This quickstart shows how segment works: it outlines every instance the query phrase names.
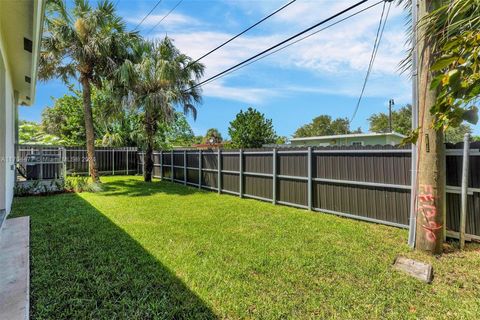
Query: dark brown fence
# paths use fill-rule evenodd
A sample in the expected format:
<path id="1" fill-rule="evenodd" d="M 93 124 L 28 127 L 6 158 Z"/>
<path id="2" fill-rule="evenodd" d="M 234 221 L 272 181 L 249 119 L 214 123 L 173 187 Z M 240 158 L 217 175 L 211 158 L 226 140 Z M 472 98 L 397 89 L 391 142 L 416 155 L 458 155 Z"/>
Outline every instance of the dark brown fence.
<path id="1" fill-rule="evenodd" d="M 386 147 L 334 148 L 235 150 L 207 150 L 203 151 L 181 150 L 154 153 L 154 177 L 225 193 L 328 213 L 400 227 L 408 227 L 410 204 L 411 182 L 411 152 L 409 148 L 396 148 Z M 447 154 L 447 198 L 448 202 L 447 229 L 458 231 L 460 211 L 460 186 L 462 149 L 448 149 Z M 477 146 L 470 153 L 471 180 L 469 187 L 469 213 L 467 219 L 467 234 L 480 236 L 480 153 Z"/>
<path id="2" fill-rule="evenodd" d="M 95 147 L 95 160 L 99 174 L 122 175 L 136 174 L 138 171 L 138 163 L 137 148 L 129 147 L 118 148 L 104 147 Z M 88 157 L 86 149 L 77 147 L 65 147 L 66 153 L 66 168 L 67 174 L 75 173 L 78 174 L 88 174 L 89 170 Z"/>
<path id="3" fill-rule="evenodd" d="M 39 180 L 45 180 L 62 178 L 66 174 L 76 174 L 85 175 L 89 173 L 89 167 L 87 151 L 84 147 L 71 147 L 38 145 L 17 145 L 17 169 L 21 176 L 27 177 L 29 175 Z M 105 175 L 124 175 L 135 174 L 142 172 L 138 165 L 138 149 L 131 147 L 112 148 L 108 147 L 95 147 L 95 159 L 99 173 Z M 31 168 L 34 168 L 38 172 L 32 172 Z"/>

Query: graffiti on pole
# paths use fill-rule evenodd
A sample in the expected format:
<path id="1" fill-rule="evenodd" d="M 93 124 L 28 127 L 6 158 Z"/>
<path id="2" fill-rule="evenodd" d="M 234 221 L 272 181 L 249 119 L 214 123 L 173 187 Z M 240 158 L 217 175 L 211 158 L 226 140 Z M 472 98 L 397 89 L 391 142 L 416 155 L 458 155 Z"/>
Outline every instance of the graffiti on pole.
<path id="1" fill-rule="evenodd" d="M 435 200 L 434 191 L 432 185 L 420 185 L 420 192 L 418 196 L 418 210 L 422 215 L 425 221 L 422 225 L 423 229 L 426 230 L 426 237 L 429 242 L 435 242 L 437 238 L 438 231 L 442 229 L 442 224 L 440 224 L 436 221 L 437 212 L 437 208 L 435 204 Z"/>

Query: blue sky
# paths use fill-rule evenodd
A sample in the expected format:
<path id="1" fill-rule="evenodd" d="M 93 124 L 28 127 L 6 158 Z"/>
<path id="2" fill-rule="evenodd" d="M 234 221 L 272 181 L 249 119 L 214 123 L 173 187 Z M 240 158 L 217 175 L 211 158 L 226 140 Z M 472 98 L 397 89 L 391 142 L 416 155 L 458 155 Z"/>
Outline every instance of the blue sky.
<path id="1" fill-rule="evenodd" d="M 198 106 L 198 120 L 188 119 L 195 134 L 204 134 L 208 128 L 217 128 L 227 137 L 229 123 L 242 108 L 254 107 L 272 119 L 277 134 L 290 137 L 296 129 L 318 115 L 327 114 L 333 117 L 352 117 L 368 64 L 382 7 L 379 5 L 365 12 L 221 79 L 205 86 L 203 90 L 203 103 Z M 288 0 L 185 0 L 156 28 L 149 32 L 168 11 L 175 6 L 178 0 L 163 0 L 140 28 L 141 34 L 149 38 L 162 38 L 167 34 L 181 50 L 193 58 L 197 58 L 284 4 Z M 201 61 L 207 66 L 205 78 L 213 75 L 357 2 L 357 0 L 299 0 L 286 9 L 220 50 Z M 392 5 L 389 18 L 375 64 L 359 110 L 351 126 L 368 131 L 368 117 L 374 113 L 387 111 L 388 100 L 394 98 L 397 108 L 411 101 L 411 86 L 407 75 L 401 75 L 398 71 L 398 63 L 405 55 L 405 14 L 402 9 Z M 59 97 L 69 90 L 58 80 L 38 84 L 35 104 L 30 107 L 20 107 L 20 119 L 39 121 L 44 107 L 52 105 L 52 97 Z M 118 12 L 126 21 L 129 27 L 133 29 L 151 9 L 158 0 L 118 0 Z M 475 133 L 480 135 L 480 128 L 476 125 Z M 371 0 L 365 6 L 375 2 Z"/>

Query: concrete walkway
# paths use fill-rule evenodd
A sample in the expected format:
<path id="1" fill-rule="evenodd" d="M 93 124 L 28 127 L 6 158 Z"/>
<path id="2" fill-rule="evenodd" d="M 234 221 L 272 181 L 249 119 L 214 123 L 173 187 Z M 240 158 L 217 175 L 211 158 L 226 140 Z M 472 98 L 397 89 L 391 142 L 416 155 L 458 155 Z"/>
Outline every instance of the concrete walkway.
<path id="1" fill-rule="evenodd" d="M 16 320 L 29 318 L 29 221 L 29 217 L 19 217 L 21 218 L 7 219 L 0 233 L 0 319 Z"/>

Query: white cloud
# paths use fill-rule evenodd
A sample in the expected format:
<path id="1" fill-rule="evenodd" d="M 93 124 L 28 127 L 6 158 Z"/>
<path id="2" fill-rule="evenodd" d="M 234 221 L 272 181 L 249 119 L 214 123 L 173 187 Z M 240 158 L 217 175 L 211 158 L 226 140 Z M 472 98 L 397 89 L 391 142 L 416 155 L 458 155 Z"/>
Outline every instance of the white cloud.
<path id="1" fill-rule="evenodd" d="M 222 80 L 214 82 L 208 84 L 203 87 L 204 93 L 207 96 L 248 103 L 251 104 L 260 104 L 264 101 L 268 99 L 279 95 L 277 90 L 273 90 L 273 88 L 266 88 L 244 87 L 235 87 L 227 86 Z"/>
<path id="2" fill-rule="evenodd" d="M 279 68 L 304 72 L 321 78 L 322 83 L 329 82 L 322 88 L 325 92 L 354 96 L 358 95 L 356 88 L 361 85 L 370 57 L 380 14 L 381 8 L 378 6 L 357 16 L 296 44 L 262 61 L 263 65 Z M 323 17 L 351 5 L 353 1 L 323 1 L 313 1 L 297 2 L 268 22 L 276 30 L 261 36 L 244 35 L 202 60 L 206 67 L 205 79 L 220 72 L 284 39 L 305 27 L 319 21 Z M 385 86 L 381 84 L 391 82 L 382 78 L 394 78 L 398 82 L 398 65 L 404 54 L 404 27 L 401 21 L 402 9 L 392 6 L 389 19 L 375 63 L 369 87 L 379 89 L 371 91 L 378 96 L 385 96 L 386 92 L 393 94 L 397 90 L 398 94 L 405 97 L 410 94 L 404 85 Z M 270 86 L 260 87 L 256 85 L 249 88 L 236 88 L 231 81 L 245 77 L 266 80 L 265 83 L 276 83 L 276 76 L 257 65 L 242 70 L 205 86 L 204 95 L 255 103 L 276 95 Z M 190 24 L 194 21 L 199 24 L 195 32 L 186 32 L 179 28 L 169 29 L 169 36 L 175 40 L 175 44 L 184 52 L 193 58 L 197 58 L 235 35 L 217 30 L 218 26 L 210 30 L 208 24 L 182 14 L 172 14 L 170 23 L 177 26 Z M 266 2 L 260 8 L 266 12 L 271 12 L 282 3 Z M 155 15 L 146 20 L 144 25 L 153 25 L 164 15 Z M 151 38 L 164 35 L 159 32 Z M 380 85 L 372 85 L 375 81 Z M 247 11 L 252 8 L 244 7 Z"/>
<path id="3" fill-rule="evenodd" d="M 174 28 L 185 26 L 193 27 L 197 27 L 203 24 L 200 20 L 184 14 L 172 12 L 158 25 L 158 28 L 167 28 L 167 30 L 176 29 Z M 142 23 L 142 27 L 147 30 L 152 27 L 158 24 L 166 15 L 169 12 L 167 11 L 156 14 L 152 14 L 147 17 Z M 126 21 L 136 25 L 140 23 L 144 17 L 143 14 L 142 16 L 132 17 L 127 17 Z"/>
<path id="4" fill-rule="evenodd" d="M 259 37 L 243 37 L 239 38 L 212 54 L 201 60 L 206 66 L 206 70 L 205 79 L 224 70 L 260 51 L 272 44 L 281 39 L 281 36 L 261 36 Z M 171 33 L 170 35 L 174 40 L 177 47 L 183 52 L 195 59 L 203 55 L 209 51 L 232 37 L 234 35 L 220 32 L 206 31 L 200 31 L 193 33 Z M 154 38 L 160 35 L 153 35 Z"/>

